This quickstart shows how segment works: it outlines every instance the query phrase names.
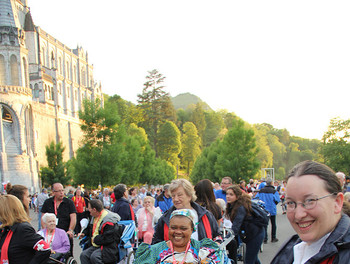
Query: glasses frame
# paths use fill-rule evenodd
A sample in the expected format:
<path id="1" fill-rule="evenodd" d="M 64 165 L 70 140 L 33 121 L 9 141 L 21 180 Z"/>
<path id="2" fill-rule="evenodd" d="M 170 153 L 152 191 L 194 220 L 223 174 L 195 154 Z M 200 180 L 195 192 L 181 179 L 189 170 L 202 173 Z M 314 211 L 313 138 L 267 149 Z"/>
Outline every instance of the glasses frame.
<path id="1" fill-rule="evenodd" d="M 334 192 L 327 195 L 321 197 L 315 198 L 306 199 L 304 202 L 300 202 L 288 201 L 284 202 L 283 205 L 286 206 L 287 211 L 292 212 L 297 208 L 298 204 L 300 204 L 304 209 L 309 210 L 310 210 L 316 207 L 318 201 L 325 198 L 336 195 L 338 194 Z M 312 208 L 307 208 L 307 205 L 305 203 L 308 201 L 315 202 L 314 206 L 310 207 Z M 290 203 L 294 204 L 294 208 L 288 208 L 288 203 Z"/>

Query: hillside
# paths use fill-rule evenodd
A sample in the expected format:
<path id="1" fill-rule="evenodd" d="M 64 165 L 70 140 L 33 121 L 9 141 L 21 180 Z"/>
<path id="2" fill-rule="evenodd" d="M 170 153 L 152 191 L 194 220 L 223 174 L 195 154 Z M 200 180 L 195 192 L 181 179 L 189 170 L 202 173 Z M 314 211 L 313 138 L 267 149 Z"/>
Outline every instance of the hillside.
<path id="1" fill-rule="evenodd" d="M 171 98 L 173 104 L 176 110 L 181 109 L 179 108 L 186 109 L 192 105 L 194 105 L 198 103 L 202 103 L 202 106 L 204 110 L 212 110 L 208 104 L 204 102 L 197 96 L 190 93 L 183 93 Z"/>

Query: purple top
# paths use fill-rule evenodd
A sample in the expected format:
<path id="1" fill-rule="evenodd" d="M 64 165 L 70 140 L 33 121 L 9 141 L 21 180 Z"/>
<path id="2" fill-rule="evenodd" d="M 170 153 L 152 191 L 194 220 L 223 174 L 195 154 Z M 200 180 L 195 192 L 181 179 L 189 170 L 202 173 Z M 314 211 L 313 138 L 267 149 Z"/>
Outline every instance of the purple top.
<path id="1" fill-rule="evenodd" d="M 67 234 L 63 229 L 57 228 L 55 230 L 55 234 L 51 245 L 51 249 L 58 253 L 65 253 L 69 251 L 70 249 L 70 244 L 69 239 Z M 47 229 L 46 228 L 39 231 L 38 230 L 38 234 L 45 238 L 47 231 Z M 46 242 L 50 242 L 48 241 L 45 239 Z"/>

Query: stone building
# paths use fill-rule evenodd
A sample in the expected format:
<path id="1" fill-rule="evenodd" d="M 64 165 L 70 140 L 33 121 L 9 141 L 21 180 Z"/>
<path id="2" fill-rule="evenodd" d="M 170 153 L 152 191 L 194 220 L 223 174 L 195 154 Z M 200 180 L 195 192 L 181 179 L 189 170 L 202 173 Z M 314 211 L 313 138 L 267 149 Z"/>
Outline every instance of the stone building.
<path id="1" fill-rule="evenodd" d="M 82 135 L 78 115 L 83 100 L 87 98 L 93 100 L 99 98 L 103 100 L 101 86 L 93 80 L 93 67 L 88 61 L 88 55 L 80 46 L 75 49 L 71 49 L 34 24 L 28 6 L 27 0 L 0 0 L 0 131 L 0 168 L 1 182 L 5 183 L 9 181 L 13 184 L 22 184 L 28 186 L 31 193 L 39 190 L 40 182 L 38 175 L 41 166 L 47 166 L 45 148 L 51 141 L 62 142 L 65 147 L 64 160 L 73 157 Z"/>

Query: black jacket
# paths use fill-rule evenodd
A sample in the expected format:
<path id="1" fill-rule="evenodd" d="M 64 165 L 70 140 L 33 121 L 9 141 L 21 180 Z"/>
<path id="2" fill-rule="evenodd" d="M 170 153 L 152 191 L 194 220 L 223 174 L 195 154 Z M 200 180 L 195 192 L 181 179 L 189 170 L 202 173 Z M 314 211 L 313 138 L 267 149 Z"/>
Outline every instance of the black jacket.
<path id="1" fill-rule="evenodd" d="M 130 203 L 124 198 L 119 198 L 121 199 L 116 200 L 112 209 L 113 212 L 118 214 L 120 216 L 121 220 L 132 220 L 132 216 L 130 207 Z"/>
<path id="2" fill-rule="evenodd" d="M 102 257 L 103 263 L 115 263 L 118 259 L 118 244 L 120 243 L 120 239 L 122 232 L 122 228 L 117 223 L 121 218 L 116 214 L 111 212 L 107 212 L 109 213 L 103 218 L 101 223 L 99 227 L 99 235 L 96 236 L 93 241 L 96 245 L 101 246 Z M 89 246 L 92 246 L 91 241 L 93 226 L 94 217 L 92 217 L 89 224 L 87 228 L 83 230 L 84 234 L 88 235 L 89 239 L 88 240 Z"/>
<path id="3" fill-rule="evenodd" d="M 202 219 L 202 218 L 205 214 L 208 218 L 210 224 L 212 235 L 212 240 L 217 241 L 222 239 L 220 235 L 219 228 L 216 220 L 212 213 L 207 210 L 203 207 L 199 206 L 196 202 L 191 202 L 191 204 L 192 208 L 196 211 L 198 215 L 199 223 L 197 227 L 198 229 L 198 240 L 202 240 L 202 239 L 207 237 L 204 225 Z M 155 228 L 155 232 L 152 240 L 152 244 L 155 244 L 159 242 L 164 241 L 164 223 L 165 223 L 169 226 L 170 219 L 171 213 L 175 210 L 177 209 L 173 205 L 170 209 L 165 212 L 159 220 Z"/>
<path id="4" fill-rule="evenodd" d="M 342 215 L 340 220 L 336 227 L 330 235 L 326 240 L 318 253 L 308 260 L 305 264 L 313 264 L 320 263 L 325 260 L 335 255 L 335 260 L 331 263 L 336 264 L 341 264 L 350 263 L 350 218 L 346 215 Z M 301 242 L 301 241 L 298 235 L 294 235 L 281 247 L 276 255 L 270 264 L 292 264 L 294 260 L 293 251 L 293 246 Z"/>
<path id="5" fill-rule="evenodd" d="M 9 263 L 22 264 L 43 264 L 47 262 L 50 256 L 51 251 L 49 247 L 40 235 L 36 233 L 33 227 L 29 223 L 25 222 L 23 223 L 17 223 L 10 227 L 6 227 L 1 230 L 0 245 L 0 249 L 2 247 L 8 232 L 12 229 L 13 234 L 11 239 L 9 245 L 8 251 Z"/>
<path id="6" fill-rule="evenodd" d="M 256 237 L 259 232 L 264 232 L 263 227 L 259 227 L 254 223 L 253 216 L 247 215 L 247 212 L 243 205 L 242 205 L 238 207 L 236 215 L 234 219 L 231 219 L 232 225 L 232 229 L 235 235 L 236 236 L 240 236 L 241 238 L 244 242 L 248 242 Z"/>

